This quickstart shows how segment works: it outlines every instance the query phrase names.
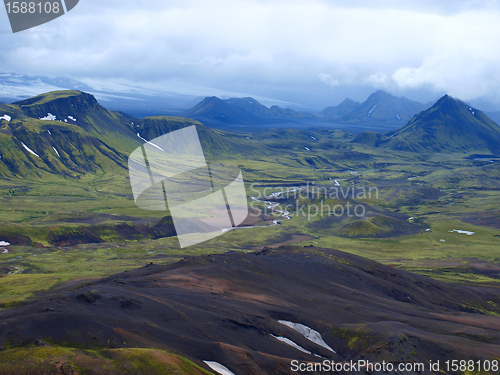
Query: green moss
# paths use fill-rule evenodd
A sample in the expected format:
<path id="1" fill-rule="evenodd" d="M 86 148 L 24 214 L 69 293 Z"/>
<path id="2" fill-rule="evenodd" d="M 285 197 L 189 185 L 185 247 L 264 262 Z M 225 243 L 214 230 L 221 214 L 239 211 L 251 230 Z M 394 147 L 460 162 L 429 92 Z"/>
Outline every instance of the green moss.
<path id="1" fill-rule="evenodd" d="M 176 374 L 183 375 L 193 375 L 197 374 L 206 375 L 212 374 L 185 358 L 160 350 L 133 348 L 119 349 L 85 350 L 71 348 L 48 346 L 42 346 L 5 350 L 0 353 L 0 374 L 4 375 L 18 373 L 38 375 L 59 371 L 64 372 L 78 371 L 79 374 L 86 374 L 105 373 L 110 375 L 119 374 L 170 375 Z"/>

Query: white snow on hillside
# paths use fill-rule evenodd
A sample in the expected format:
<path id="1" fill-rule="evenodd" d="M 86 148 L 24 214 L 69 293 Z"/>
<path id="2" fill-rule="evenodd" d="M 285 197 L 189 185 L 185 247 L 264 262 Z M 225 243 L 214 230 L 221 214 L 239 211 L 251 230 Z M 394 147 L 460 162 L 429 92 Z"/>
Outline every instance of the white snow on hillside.
<path id="1" fill-rule="evenodd" d="M 270 335 L 274 338 L 302 352 L 312 355 L 313 354 L 309 351 L 300 346 L 291 340 L 285 337 Z"/>
<path id="2" fill-rule="evenodd" d="M 162 148 L 151 142 L 142 137 L 141 137 L 139 133 L 137 133 L 137 136 L 142 140 L 156 148 L 160 150 L 165 152 L 166 151 L 162 149 Z"/>
<path id="3" fill-rule="evenodd" d="M 461 234 L 467 234 L 468 236 L 476 234 L 475 233 L 475 232 L 460 230 L 459 230 L 454 229 L 448 232 L 452 233 L 455 232 Z"/>
<path id="4" fill-rule="evenodd" d="M 217 362 L 209 361 L 202 361 L 206 364 L 213 370 L 222 375 L 236 375 L 226 367 Z"/>
<path id="5" fill-rule="evenodd" d="M 60 159 L 60 155 L 55 147 L 52 147 L 55 152 Z"/>
<path id="6" fill-rule="evenodd" d="M 22 142 L 21 141 L 22 146 L 29 152 L 34 155 L 38 157 L 41 157 L 33 151 L 27 146 Z"/>
<path id="7" fill-rule="evenodd" d="M 56 120 L 56 116 L 50 113 L 48 113 L 48 115 L 42 118 L 40 118 L 40 120 L 47 121 L 54 121 Z"/>
<path id="8" fill-rule="evenodd" d="M 77 121 L 76 118 L 75 118 L 72 116 L 67 116 L 69 119 L 76 122 Z"/>
<path id="9" fill-rule="evenodd" d="M 290 322 L 288 321 L 278 320 L 279 323 L 293 329 L 310 341 L 334 353 L 336 353 L 332 348 L 328 346 L 322 338 L 321 334 L 307 326 L 303 325 L 304 324 Z"/>
<path id="10" fill-rule="evenodd" d="M 368 115 L 372 115 L 371 114 L 375 109 L 377 105 L 375 104 L 372 109 L 368 112 Z"/>
<path id="11" fill-rule="evenodd" d="M 0 120 L 2 120 L 2 119 L 7 121 L 10 122 L 12 118 L 9 115 L 5 114 L 4 116 L 0 117 Z"/>

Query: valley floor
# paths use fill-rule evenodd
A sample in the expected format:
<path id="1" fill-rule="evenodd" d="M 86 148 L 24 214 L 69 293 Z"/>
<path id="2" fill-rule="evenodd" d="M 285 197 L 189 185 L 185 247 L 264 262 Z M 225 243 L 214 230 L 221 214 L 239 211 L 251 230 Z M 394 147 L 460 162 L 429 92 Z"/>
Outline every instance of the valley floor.
<path id="1" fill-rule="evenodd" d="M 500 162 L 493 160 L 474 160 L 463 154 L 416 154 L 374 149 L 348 144 L 343 133 L 321 130 L 277 130 L 272 132 L 228 135 L 264 151 L 247 158 L 236 155 L 223 161 L 242 169 L 252 214 L 245 224 L 259 227 L 234 230 L 205 243 L 181 249 L 166 213 L 142 211 L 134 205 L 126 173 L 88 175 L 79 180 L 59 177 L 0 180 L 0 242 L 9 243 L 0 245 L 0 304 L 4 321 L 10 321 L 13 310 L 34 314 L 48 307 L 58 311 L 63 307 L 49 305 L 46 299 L 56 295 L 77 311 L 81 302 L 76 295 L 91 296 L 95 289 L 102 298 L 86 305 L 90 310 L 102 303 L 118 304 L 118 310 L 133 315 L 135 300 L 148 303 L 140 297 L 112 300 L 112 294 L 129 295 L 131 291 L 105 292 L 121 278 L 128 283 L 126 274 L 102 281 L 106 277 L 155 263 L 153 267 L 131 272 L 146 277 L 143 270 L 155 270 L 148 279 L 154 289 L 154 273 L 158 272 L 158 283 L 167 282 L 183 288 L 201 288 L 199 278 L 161 280 L 161 273 L 186 257 L 201 256 L 196 262 L 211 262 L 209 254 L 220 254 L 213 259 L 235 261 L 227 251 L 241 252 L 240 263 L 257 255 L 242 255 L 265 249 L 286 259 L 286 252 L 316 259 L 318 249 L 337 249 L 353 255 L 334 255 L 343 259 L 334 266 L 342 267 L 352 261 L 374 263 L 351 256 L 356 255 L 379 262 L 386 266 L 375 266 L 388 275 L 402 275 L 413 283 L 426 283 L 434 288 L 449 288 L 459 295 L 470 293 L 470 299 L 454 306 L 434 296 L 421 300 L 426 288 L 406 294 L 394 287 L 387 297 L 398 309 L 374 312 L 370 318 L 347 321 L 364 309 L 362 304 L 342 300 L 340 310 L 344 313 L 334 322 L 299 311 L 307 301 L 291 301 L 291 291 L 277 288 L 272 298 L 284 297 L 283 304 L 298 309 L 293 318 L 327 335 L 329 344 L 345 359 L 369 349 L 372 354 L 391 343 L 403 357 L 423 359 L 437 347 L 457 353 L 474 346 L 478 357 L 498 358 L 500 341 L 498 334 L 500 263 Z M 116 324 L 117 331 L 98 337 L 95 346 L 75 349 L 73 338 L 62 335 L 53 342 L 44 341 L 50 331 L 25 331 L 29 341 L 7 344 L 15 331 L 3 330 L 3 348 L 22 351 L 4 351 L 0 356 L 11 363 L 21 354 L 47 350 L 46 354 L 29 355 L 72 358 L 113 363 L 126 355 L 118 351 L 98 352 L 108 347 L 107 338 L 116 337 L 116 347 L 156 347 L 158 340 L 139 342 L 143 331 L 152 332 L 164 317 L 159 313 L 135 324 L 143 324 L 128 332 L 121 332 L 130 323 Z M 202 373 L 203 360 L 219 359 L 231 352 L 230 364 L 251 354 L 238 351 L 241 346 L 250 346 L 257 359 L 244 363 L 266 367 L 271 354 L 283 358 L 275 363 L 285 374 L 286 360 L 294 355 L 267 335 L 264 341 L 241 342 L 204 332 L 219 343 L 206 351 L 214 356 L 201 359 L 187 350 L 192 344 L 187 340 L 182 348 L 165 341 L 159 349 L 177 352 L 199 362 L 186 373 Z M 258 321 L 257 312 L 248 320 L 226 315 L 219 328 L 233 332 L 260 332 L 291 337 L 291 332 L 273 323 Z M 284 309 L 274 311 L 279 302 L 270 307 L 263 289 L 246 289 L 234 297 L 244 305 L 223 307 L 245 310 L 247 296 L 268 319 L 292 321 Z M 283 214 L 266 210 L 267 204 L 250 199 L 292 189 L 298 188 L 297 192 L 264 198 L 279 204 L 276 209 L 290 211 L 291 220 L 282 220 L 279 225 L 270 225 Z M 242 281 L 250 285 L 252 277 L 273 278 L 277 268 L 260 269 L 248 261 L 248 267 L 240 270 L 242 275 L 249 272 L 255 275 Z M 443 337 L 421 335 L 422 326 L 441 328 L 430 323 L 431 318 L 448 321 Z M 339 210 L 351 205 L 364 215 L 320 214 L 322 205 Z M 203 282 L 204 288 L 216 296 L 226 299 L 223 286 Z M 161 303 L 180 314 L 179 300 L 169 299 Z M 310 297 L 320 311 L 327 294 Z M 413 308 L 426 317 L 405 319 Z M 87 321 L 97 333 L 106 323 Z M 300 269 L 290 269 L 287 277 L 292 280 L 300 275 Z M 419 322 L 420 327 L 400 328 L 409 322 Z M 36 348 L 31 340 L 42 340 L 44 348 Z M 260 347 L 273 348 L 263 354 L 256 353 Z M 385 331 L 396 332 L 392 337 L 379 336 Z M 312 288 L 316 290 L 326 286 L 317 281 Z M 119 306 L 121 302 L 131 306 L 129 311 Z M 293 336 L 307 348 L 312 348 L 297 336 Z M 51 345 L 70 349 L 46 349 Z M 352 287 L 359 287 L 359 281 L 352 280 Z M 156 359 L 160 352 L 147 352 Z M 213 272 L 230 272 L 231 267 Z M 369 291 L 352 290 L 353 295 Z M 409 296 L 414 303 L 400 300 Z M 137 353 L 127 352 L 131 359 Z M 61 354 L 57 350 L 71 350 Z"/>

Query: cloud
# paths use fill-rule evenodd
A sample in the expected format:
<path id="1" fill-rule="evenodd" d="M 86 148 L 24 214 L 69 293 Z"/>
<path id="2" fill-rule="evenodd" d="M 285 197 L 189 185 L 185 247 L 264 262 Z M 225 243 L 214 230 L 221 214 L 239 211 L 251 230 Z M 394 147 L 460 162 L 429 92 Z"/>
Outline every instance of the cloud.
<path id="1" fill-rule="evenodd" d="M 334 78 L 328 74 L 322 73 L 321 73 L 318 75 L 320 80 L 330 86 L 335 87 L 340 85 L 340 83 L 338 79 Z"/>
<path id="2" fill-rule="evenodd" d="M 499 61 L 500 9 L 496 1 L 411 1 L 407 0 L 327 1 L 242 0 L 237 2 L 224 0 L 203 1 L 199 0 L 144 0 L 140 2 L 129 0 L 85 0 L 66 16 L 30 31 L 14 34 L 3 33 L 0 63 L 4 71 L 41 75 L 96 79 L 121 79 L 156 82 L 183 82 L 188 86 L 212 87 L 221 90 L 267 96 L 282 95 L 281 99 L 308 102 L 315 89 L 325 98 L 327 93 L 340 92 L 346 85 L 399 90 L 408 90 L 426 87 L 438 92 L 445 91 L 465 99 L 498 94 L 500 67 L 495 63 Z M 0 11 L 0 23 L 7 24 L 6 16 Z"/>

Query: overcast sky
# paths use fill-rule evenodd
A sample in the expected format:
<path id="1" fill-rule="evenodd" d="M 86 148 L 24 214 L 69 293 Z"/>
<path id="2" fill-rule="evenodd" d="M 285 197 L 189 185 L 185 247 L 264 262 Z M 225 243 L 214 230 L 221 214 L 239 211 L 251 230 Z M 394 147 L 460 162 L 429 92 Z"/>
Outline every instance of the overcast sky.
<path id="1" fill-rule="evenodd" d="M 347 96 L 359 101 L 365 100 L 368 94 L 379 89 L 425 102 L 433 100 L 445 93 L 469 101 L 486 99 L 500 107 L 500 1 L 426 0 L 339 1 L 249 0 L 182 0 L 80 0 L 79 5 L 66 15 L 52 22 L 24 32 L 12 34 L 5 11 L 0 11 L 0 72 L 65 77 L 110 82 L 133 82 L 160 87 L 168 91 L 204 96 L 221 93 L 258 96 L 293 102 L 316 108 L 337 104 Z"/>

